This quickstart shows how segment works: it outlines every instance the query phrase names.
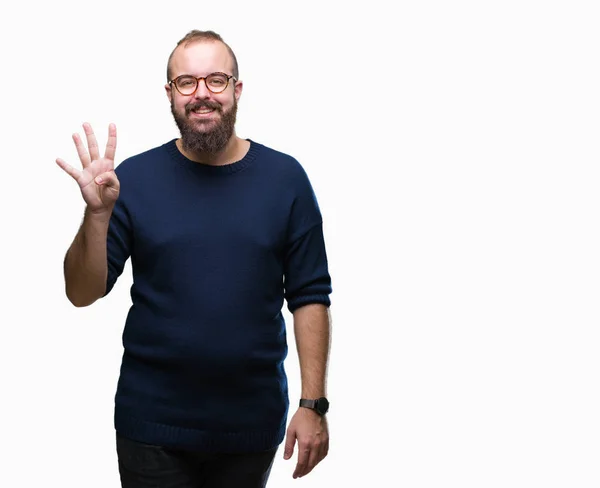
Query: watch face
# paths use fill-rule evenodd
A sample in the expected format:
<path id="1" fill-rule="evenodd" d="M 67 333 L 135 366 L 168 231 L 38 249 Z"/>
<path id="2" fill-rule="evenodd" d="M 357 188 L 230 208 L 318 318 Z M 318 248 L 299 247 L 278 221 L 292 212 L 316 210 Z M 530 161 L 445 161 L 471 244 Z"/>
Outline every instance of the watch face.
<path id="1" fill-rule="evenodd" d="M 317 400 L 316 404 L 316 408 L 318 412 L 322 415 L 323 415 L 328 412 L 329 407 L 329 403 L 327 399 L 323 397 Z"/>

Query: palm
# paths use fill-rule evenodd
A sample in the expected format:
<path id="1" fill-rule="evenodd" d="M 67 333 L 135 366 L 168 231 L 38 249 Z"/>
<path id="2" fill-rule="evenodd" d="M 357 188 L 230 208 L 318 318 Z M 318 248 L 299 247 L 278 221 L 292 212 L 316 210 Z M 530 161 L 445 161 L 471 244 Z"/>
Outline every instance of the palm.
<path id="1" fill-rule="evenodd" d="M 114 162 L 116 146 L 116 128 L 112 123 L 109 127 L 109 136 L 104 156 L 100 156 L 95 136 L 90 124 L 84 124 L 84 130 L 86 135 L 89 151 L 85 147 L 80 137 L 76 133 L 73 137 L 82 166 L 82 170 L 78 170 L 69 165 L 61 159 L 56 160 L 57 164 L 61 167 L 77 181 L 84 199 L 90 210 L 95 211 L 103 211 L 110 210 L 118 198 L 119 192 L 118 180 L 114 174 Z M 111 185 L 97 183 L 96 178 L 100 176 L 107 177 L 108 173 L 114 180 Z"/>
<path id="2" fill-rule="evenodd" d="M 83 197 L 85 201 L 91 209 L 96 209 L 109 206 L 117 199 L 112 196 L 111 188 L 105 186 L 99 185 L 95 182 L 95 178 L 109 171 L 114 170 L 114 161 L 104 157 L 97 160 L 93 161 L 86 167 L 82 171 L 77 181 L 80 187 Z"/>

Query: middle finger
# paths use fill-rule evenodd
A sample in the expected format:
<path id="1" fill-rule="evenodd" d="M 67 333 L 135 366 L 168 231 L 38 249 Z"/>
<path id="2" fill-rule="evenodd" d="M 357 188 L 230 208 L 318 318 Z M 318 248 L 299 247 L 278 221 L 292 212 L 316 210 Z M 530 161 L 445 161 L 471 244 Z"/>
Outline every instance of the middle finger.
<path id="1" fill-rule="evenodd" d="M 92 161 L 94 161 L 100 158 L 99 150 L 95 135 L 89 123 L 84 123 L 83 126 L 86 135 L 88 146 L 89 153 Z"/>

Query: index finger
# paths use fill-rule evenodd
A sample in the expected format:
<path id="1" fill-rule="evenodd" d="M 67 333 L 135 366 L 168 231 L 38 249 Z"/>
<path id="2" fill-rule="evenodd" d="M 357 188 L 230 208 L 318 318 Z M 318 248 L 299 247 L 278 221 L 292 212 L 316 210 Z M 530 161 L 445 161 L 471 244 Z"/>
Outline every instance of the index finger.
<path id="1" fill-rule="evenodd" d="M 110 123 L 109 126 L 109 134 L 105 152 L 105 158 L 114 161 L 115 157 L 117 137 L 116 136 L 116 127 L 114 123 Z"/>

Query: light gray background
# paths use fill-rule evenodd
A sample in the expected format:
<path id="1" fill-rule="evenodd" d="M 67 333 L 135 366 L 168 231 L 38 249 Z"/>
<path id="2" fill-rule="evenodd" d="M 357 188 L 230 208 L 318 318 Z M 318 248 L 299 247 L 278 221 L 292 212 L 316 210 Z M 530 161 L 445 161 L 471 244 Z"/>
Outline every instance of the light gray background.
<path id="1" fill-rule="evenodd" d="M 62 260 L 79 226 L 84 208 L 76 183 L 53 162 L 57 156 L 79 165 L 70 136 L 89 120 L 104 146 L 110 121 L 118 128 L 117 162 L 178 136 L 164 91 L 167 55 L 189 29 L 216 29 L 236 52 L 245 86 L 239 109 L 238 134 L 292 154 L 305 166 L 321 204 L 333 282 L 332 311 L 334 330 L 329 382 L 331 447 L 329 456 L 306 479 L 291 479 L 296 459 L 284 462 L 280 448 L 269 486 L 370 486 L 414 488 L 596 487 L 600 484 L 599 314 L 600 275 L 598 209 L 600 97 L 598 12 L 593 1 L 401 2 L 394 8 L 381 1 L 359 2 L 194 2 L 184 0 L 152 6 L 145 2 L 103 1 L 86 5 L 64 1 L 16 3 L 0 15 L 2 62 L 2 164 L 0 175 L 2 302 L 0 353 L 1 378 L 2 486 L 117 487 L 118 481 L 112 414 L 121 356 L 121 334 L 129 303 L 130 262 L 110 295 L 88 308 L 76 309 L 65 299 Z M 287 367 L 293 406 L 301 387 L 289 312 L 290 345 Z"/>

